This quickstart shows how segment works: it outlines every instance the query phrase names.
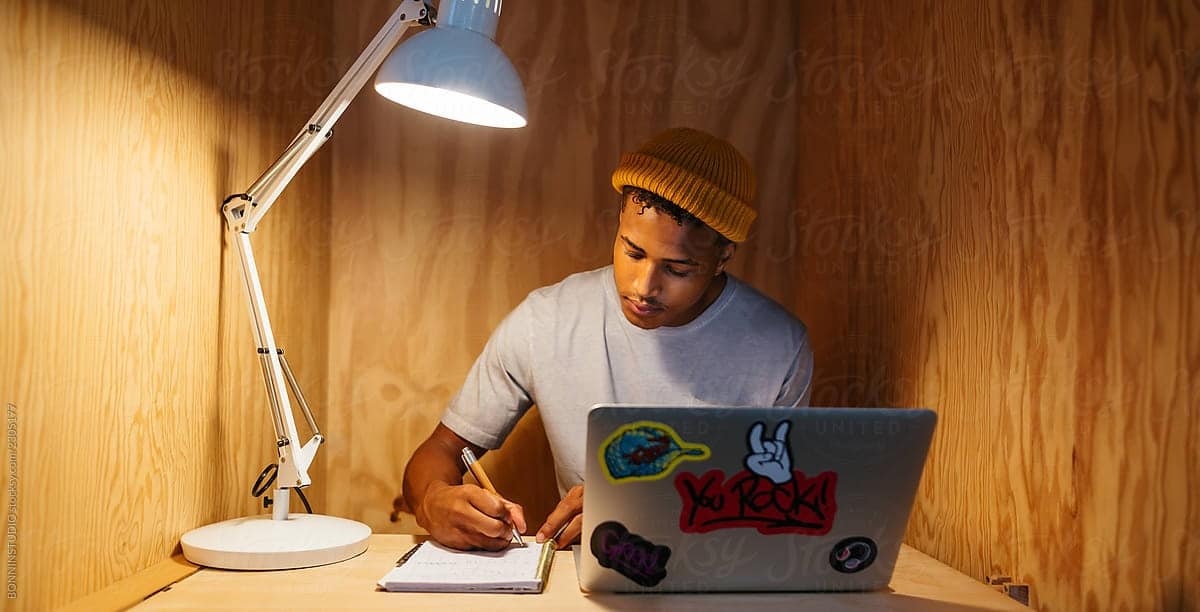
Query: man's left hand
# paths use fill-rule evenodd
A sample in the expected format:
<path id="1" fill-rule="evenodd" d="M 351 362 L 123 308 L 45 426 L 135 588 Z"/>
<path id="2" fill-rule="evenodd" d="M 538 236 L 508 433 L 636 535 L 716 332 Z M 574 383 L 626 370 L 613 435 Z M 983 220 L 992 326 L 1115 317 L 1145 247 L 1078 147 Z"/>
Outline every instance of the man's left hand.
<path id="1" fill-rule="evenodd" d="M 550 539 L 565 524 L 567 526 L 557 540 L 558 547 L 564 547 L 577 542 L 581 534 L 582 524 L 583 485 L 572 487 L 539 529 L 536 535 L 536 542 L 542 543 Z"/>

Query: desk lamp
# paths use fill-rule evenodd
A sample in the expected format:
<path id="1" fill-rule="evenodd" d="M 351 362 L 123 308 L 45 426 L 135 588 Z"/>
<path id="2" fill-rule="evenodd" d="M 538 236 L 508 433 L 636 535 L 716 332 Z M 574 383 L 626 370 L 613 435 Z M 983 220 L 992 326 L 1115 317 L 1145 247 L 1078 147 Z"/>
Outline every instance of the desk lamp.
<path id="1" fill-rule="evenodd" d="M 441 20 L 431 5 L 419 0 L 404 0 L 280 157 L 244 192 L 226 197 L 222 210 L 239 262 L 260 364 L 268 396 L 278 457 L 272 514 L 239 518 L 201 527 L 184 534 L 181 541 L 185 556 L 195 564 L 229 569 L 262 570 L 307 567 L 343 561 L 366 550 L 371 528 L 357 521 L 308 513 L 289 513 L 290 489 L 301 489 L 311 484 L 308 470 L 320 445 L 325 441 L 281 349 L 275 343 L 249 237 L 295 174 L 333 134 L 333 125 L 377 68 L 375 87 L 380 94 L 396 102 L 424 112 L 456 120 L 495 127 L 515 128 L 525 126 L 526 105 L 521 83 L 511 63 L 493 42 L 503 0 L 441 0 Z M 301 447 L 288 388 L 292 392 L 313 435 Z M 437 27 L 421 32 L 391 52 L 402 35 L 414 24 Z"/>

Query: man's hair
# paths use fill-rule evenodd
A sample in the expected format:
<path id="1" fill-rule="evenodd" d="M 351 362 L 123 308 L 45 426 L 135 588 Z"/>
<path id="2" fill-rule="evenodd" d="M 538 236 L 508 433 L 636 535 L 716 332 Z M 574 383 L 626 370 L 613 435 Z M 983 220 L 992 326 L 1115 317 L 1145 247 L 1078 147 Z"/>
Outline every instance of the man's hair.
<path id="1" fill-rule="evenodd" d="M 681 207 L 666 199 L 650 191 L 630 185 L 623 186 L 621 202 L 622 209 L 625 207 L 627 196 L 632 196 L 633 202 L 640 207 L 637 212 L 640 216 L 648 209 L 654 209 L 671 217 L 679 226 L 696 226 L 708 228 L 715 236 L 715 244 L 719 249 L 731 243 L 729 239 L 710 227 L 697 217 Z"/>

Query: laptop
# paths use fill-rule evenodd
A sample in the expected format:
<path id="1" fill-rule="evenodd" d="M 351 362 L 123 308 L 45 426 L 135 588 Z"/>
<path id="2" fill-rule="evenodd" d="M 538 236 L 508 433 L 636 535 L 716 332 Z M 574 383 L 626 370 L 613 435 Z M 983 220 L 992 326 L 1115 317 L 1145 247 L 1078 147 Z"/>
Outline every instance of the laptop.
<path id="1" fill-rule="evenodd" d="M 602 404 L 591 407 L 588 417 L 583 532 L 576 555 L 580 585 L 584 590 L 606 592 L 790 591 L 860 591 L 886 588 L 891 578 L 935 426 L 937 414 L 925 409 L 732 407 L 662 407 Z"/>

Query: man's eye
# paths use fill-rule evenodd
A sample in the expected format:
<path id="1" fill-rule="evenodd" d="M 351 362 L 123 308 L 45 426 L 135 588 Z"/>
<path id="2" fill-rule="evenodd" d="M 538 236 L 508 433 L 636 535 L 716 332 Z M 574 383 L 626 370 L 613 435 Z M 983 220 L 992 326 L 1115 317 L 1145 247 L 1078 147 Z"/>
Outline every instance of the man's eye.
<path id="1" fill-rule="evenodd" d="M 688 272 L 675 269 L 668 267 L 667 266 L 666 271 L 670 274 L 677 277 L 688 277 Z"/>
<path id="2" fill-rule="evenodd" d="M 639 260 L 644 258 L 643 254 L 630 251 L 626 250 L 625 253 L 628 257 L 635 260 Z"/>

